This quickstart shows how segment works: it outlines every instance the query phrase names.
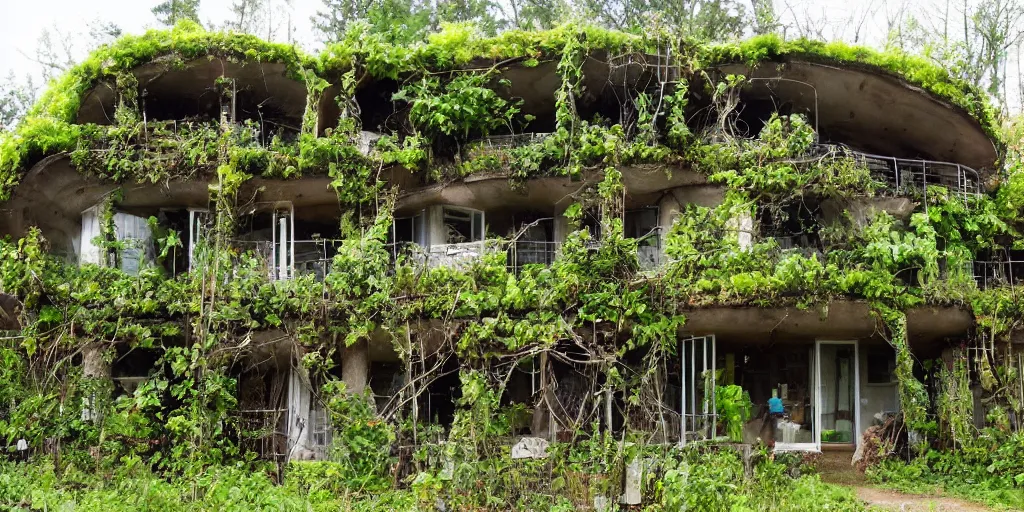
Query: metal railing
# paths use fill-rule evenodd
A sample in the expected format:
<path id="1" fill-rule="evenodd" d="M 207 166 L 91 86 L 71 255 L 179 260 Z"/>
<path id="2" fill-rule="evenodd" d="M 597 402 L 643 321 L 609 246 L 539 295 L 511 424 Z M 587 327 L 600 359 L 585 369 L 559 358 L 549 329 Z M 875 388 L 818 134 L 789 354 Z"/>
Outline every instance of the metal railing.
<path id="1" fill-rule="evenodd" d="M 240 410 L 238 414 L 238 428 L 242 452 L 255 452 L 260 458 L 268 460 L 283 460 L 287 455 L 287 437 L 282 428 L 282 423 L 287 413 L 286 409 L 276 408 L 272 409 L 262 409 Z"/>
<path id="2" fill-rule="evenodd" d="M 507 255 L 507 269 L 518 274 L 526 265 L 551 265 L 556 259 L 561 247 L 561 242 L 546 240 L 521 240 L 508 241 L 496 239 L 488 239 L 483 241 L 433 245 L 426 248 L 414 242 L 394 242 L 386 244 L 393 266 L 401 259 L 426 268 L 450 267 L 464 269 L 486 255 L 504 251 Z M 294 252 L 290 258 L 291 268 L 282 273 L 279 269 L 273 243 L 265 240 L 234 240 L 230 243 L 239 251 L 239 255 L 248 254 L 256 258 L 269 279 L 273 280 L 312 275 L 320 282 L 331 272 L 334 257 L 342 241 L 330 239 L 294 240 Z M 661 228 L 654 228 L 650 232 L 639 238 L 637 255 L 641 270 L 656 270 L 662 264 Z M 587 245 L 595 250 L 601 246 L 600 240 L 594 240 Z"/>
<path id="3" fill-rule="evenodd" d="M 499 135 L 486 137 L 476 140 L 469 144 L 466 150 L 468 157 L 474 157 L 492 155 L 501 151 L 541 142 L 552 135 L 551 133 L 523 133 L 521 134 Z"/>
<path id="4" fill-rule="evenodd" d="M 928 186 L 939 186 L 944 187 L 965 198 L 984 194 L 980 174 L 972 168 L 957 163 L 917 159 L 909 159 L 878 155 L 857 151 L 843 145 L 835 144 L 817 144 L 810 150 L 810 156 L 824 158 L 830 156 L 844 156 L 852 158 L 860 164 L 866 166 L 874 177 L 888 186 L 897 195 L 918 194 L 925 196 Z"/>
<path id="5" fill-rule="evenodd" d="M 255 147 L 270 147 L 273 141 L 273 136 L 268 136 L 257 122 L 242 123 L 229 123 L 225 125 L 215 121 L 188 121 L 171 120 L 151 121 L 144 121 L 141 138 L 144 143 L 152 139 L 158 140 L 165 137 L 189 138 L 200 132 L 206 131 L 211 139 L 215 139 L 219 137 L 225 126 L 231 126 L 234 142 L 238 145 L 249 145 Z"/>
<path id="6" fill-rule="evenodd" d="M 517 240 L 509 243 L 509 269 L 516 273 L 520 272 L 525 265 L 535 264 L 542 265 L 551 265 L 557 256 L 561 243 L 552 241 L 521 240 Z"/>
<path id="7" fill-rule="evenodd" d="M 1012 290 L 1019 285 L 1024 284 L 1024 259 L 1010 259 L 1001 261 L 973 261 L 972 266 L 972 273 L 979 289 L 985 290 L 1000 287 L 1008 287 Z"/>
<path id="8" fill-rule="evenodd" d="M 318 281 L 322 281 L 330 271 L 334 255 L 342 241 L 327 239 L 315 239 L 311 240 L 296 240 L 291 245 L 291 253 L 287 259 L 290 267 L 283 270 L 278 268 L 279 264 L 276 258 L 273 242 L 266 240 L 234 240 L 230 243 L 243 254 L 247 253 L 253 255 L 261 264 L 270 280 L 287 279 L 295 276 L 314 275 Z"/>

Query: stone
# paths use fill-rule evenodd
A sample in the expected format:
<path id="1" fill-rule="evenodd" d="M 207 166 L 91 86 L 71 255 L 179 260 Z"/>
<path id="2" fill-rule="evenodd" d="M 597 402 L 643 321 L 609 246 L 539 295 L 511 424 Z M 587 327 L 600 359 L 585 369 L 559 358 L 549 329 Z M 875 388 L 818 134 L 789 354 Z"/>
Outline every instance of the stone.
<path id="1" fill-rule="evenodd" d="M 548 441 L 542 438 L 536 437 L 525 437 L 520 440 L 512 447 L 511 454 L 512 459 L 539 459 L 548 458 L 547 449 L 549 445 Z"/>
<path id="2" fill-rule="evenodd" d="M 641 487 L 643 479 L 643 473 L 645 461 L 639 458 L 634 458 L 626 467 L 624 492 L 619 502 L 626 505 L 637 505 L 641 504 L 642 498 L 642 491 Z"/>

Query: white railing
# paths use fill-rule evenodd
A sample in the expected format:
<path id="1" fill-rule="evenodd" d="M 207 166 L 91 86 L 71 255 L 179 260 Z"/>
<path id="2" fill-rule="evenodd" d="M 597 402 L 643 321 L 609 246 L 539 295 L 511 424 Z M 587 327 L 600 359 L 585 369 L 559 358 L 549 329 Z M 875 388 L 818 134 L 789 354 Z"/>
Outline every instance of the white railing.
<path id="1" fill-rule="evenodd" d="M 812 147 L 809 157 L 826 158 L 830 156 L 848 157 L 867 167 L 875 178 L 884 183 L 897 195 L 913 193 L 926 194 L 928 186 L 942 186 L 965 198 L 983 194 L 983 188 L 979 172 L 969 167 L 955 163 L 920 159 L 908 159 L 872 154 L 854 150 L 843 145 L 831 144 L 820 144 Z"/>
<path id="2" fill-rule="evenodd" d="M 990 289 L 1000 287 L 1009 287 L 1012 291 L 1017 285 L 1024 284 L 1024 259 L 1009 259 L 1000 261 L 973 261 L 972 268 L 974 277 L 979 289 Z"/>

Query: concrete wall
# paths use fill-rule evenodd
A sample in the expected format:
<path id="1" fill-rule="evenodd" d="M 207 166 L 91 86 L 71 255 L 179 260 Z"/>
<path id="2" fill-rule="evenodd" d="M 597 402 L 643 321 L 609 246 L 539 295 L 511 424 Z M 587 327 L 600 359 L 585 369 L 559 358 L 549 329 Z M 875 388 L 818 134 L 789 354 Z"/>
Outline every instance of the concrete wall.
<path id="1" fill-rule="evenodd" d="M 899 411 L 900 408 L 896 381 L 886 384 L 868 384 L 868 355 L 873 347 L 879 347 L 879 344 L 864 343 L 862 342 L 859 347 L 860 399 L 860 424 L 857 439 L 859 443 L 862 432 L 874 424 L 874 415 L 881 412 L 890 411 Z M 888 348 L 883 346 L 879 348 Z"/>

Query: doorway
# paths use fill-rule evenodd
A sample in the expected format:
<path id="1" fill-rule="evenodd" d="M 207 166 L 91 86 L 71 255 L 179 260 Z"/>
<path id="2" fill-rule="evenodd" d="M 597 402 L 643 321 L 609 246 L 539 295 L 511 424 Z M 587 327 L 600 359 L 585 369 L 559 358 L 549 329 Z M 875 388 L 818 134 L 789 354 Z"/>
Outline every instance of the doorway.
<path id="1" fill-rule="evenodd" d="M 856 445 L 859 428 L 859 410 L 860 398 L 858 345 L 856 341 L 825 341 L 819 340 L 817 344 L 818 380 L 818 431 L 816 437 L 823 445 Z"/>

